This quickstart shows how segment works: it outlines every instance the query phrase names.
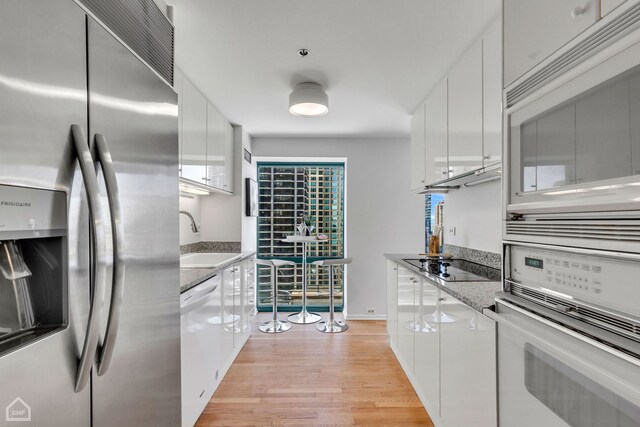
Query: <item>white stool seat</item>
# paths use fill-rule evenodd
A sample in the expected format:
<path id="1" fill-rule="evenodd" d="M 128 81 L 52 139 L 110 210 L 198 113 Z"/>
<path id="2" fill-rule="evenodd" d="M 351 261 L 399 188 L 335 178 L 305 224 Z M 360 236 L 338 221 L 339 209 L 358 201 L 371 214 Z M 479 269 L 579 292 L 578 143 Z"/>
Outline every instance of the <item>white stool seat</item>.
<path id="1" fill-rule="evenodd" d="M 291 261 L 275 259 L 271 259 L 273 260 L 270 260 L 276 268 L 278 268 L 284 266 L 295 266 L 297 262 Z"/>
<path id="2" fill-rule="evenodd" d="M 344 265 L 349 264 L 352 262 L 352 258 L 343 258 L 339 259 L 326 259 L 315 261 L 312 264 L 319 266 L 323 266 Z"/>

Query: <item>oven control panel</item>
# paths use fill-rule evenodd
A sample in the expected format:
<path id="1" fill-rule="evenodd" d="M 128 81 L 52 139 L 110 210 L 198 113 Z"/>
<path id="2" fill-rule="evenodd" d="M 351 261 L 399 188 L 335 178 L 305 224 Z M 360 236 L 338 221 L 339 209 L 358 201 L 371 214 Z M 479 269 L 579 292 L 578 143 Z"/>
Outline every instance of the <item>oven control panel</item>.
<path id="1" fill-rule="evenodd" d="M 597 304 L 619 309 L 623 311 L 640 315 L 640 308 L 637 304 L 640 294 L 640 261 L 629 261 L 614 258 L 577 254 L 567 252 L 519 246 L 510 246 L 508 250 L 511 279 L 523 284 L 553 291 L 566 296 Z"/>

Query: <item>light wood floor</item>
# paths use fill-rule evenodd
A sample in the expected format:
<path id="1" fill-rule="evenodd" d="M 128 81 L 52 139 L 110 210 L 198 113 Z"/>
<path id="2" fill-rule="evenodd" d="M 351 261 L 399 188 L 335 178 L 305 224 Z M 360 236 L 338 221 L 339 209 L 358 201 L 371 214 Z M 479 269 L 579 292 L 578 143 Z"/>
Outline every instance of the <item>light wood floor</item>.
<path id="1" fill-rule="evenodd" d="M 430 419 L 389 347 L 384 321 L 349 321 L 349 331 L 333 335 L 321 333 L 315 330 L 315 325 L 294 325 L 290 332 L 274 335 L 263 334 L 257 330 L 257 324 L 269 316 L 262 312 L 254 322 L 252 335 L 227 374 L 197 423 L 195 427 L 228 426 L 299 426 L 369 426 L 434 427 Z"/>

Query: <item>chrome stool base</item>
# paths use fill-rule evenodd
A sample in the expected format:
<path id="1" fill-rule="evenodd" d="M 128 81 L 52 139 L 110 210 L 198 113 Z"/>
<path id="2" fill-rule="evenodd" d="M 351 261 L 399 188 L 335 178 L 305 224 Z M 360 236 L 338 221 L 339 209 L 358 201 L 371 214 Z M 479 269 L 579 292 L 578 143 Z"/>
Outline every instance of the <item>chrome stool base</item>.
<path id="1" fill-rule="evenodd" d="M 345 331 L 348 329 L 348 325 L 343 321 L 333 320 L 331 321 L 321 321 L 316 325 L 316 329 L 321 332 L 328 333 L 340 333 Z"/>
<path id="2" fill-rule="evenodd" d="M 267 333 L 280 333 L 288 331 L 292 326 L 290 322 L 277 320 L 276 321 L 272 320 L 271 321 L 265 322 L 259 325 L 258 329 L 262 332 Z"/>
<path id="3" fill-rule="evenodd" d="M 318 322 L 323 318 L 319 314 L 306 311 L 301 312 L 292 314 L 287 317 L 288 321 L 295 324 L 312 324 Z"/>

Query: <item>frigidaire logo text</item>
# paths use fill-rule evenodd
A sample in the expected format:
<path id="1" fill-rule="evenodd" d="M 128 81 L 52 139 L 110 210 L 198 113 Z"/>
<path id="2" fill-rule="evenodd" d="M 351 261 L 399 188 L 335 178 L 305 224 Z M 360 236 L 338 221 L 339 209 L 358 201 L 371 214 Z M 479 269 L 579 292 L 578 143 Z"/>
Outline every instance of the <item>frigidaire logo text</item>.
<path id="1" fill-rule="evenodd" d="M 0 201 L 0 206 L 17 207 L 31 207 L 31 202 L 8 201 Z"/>

